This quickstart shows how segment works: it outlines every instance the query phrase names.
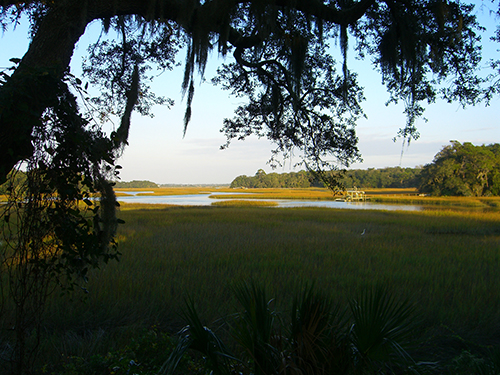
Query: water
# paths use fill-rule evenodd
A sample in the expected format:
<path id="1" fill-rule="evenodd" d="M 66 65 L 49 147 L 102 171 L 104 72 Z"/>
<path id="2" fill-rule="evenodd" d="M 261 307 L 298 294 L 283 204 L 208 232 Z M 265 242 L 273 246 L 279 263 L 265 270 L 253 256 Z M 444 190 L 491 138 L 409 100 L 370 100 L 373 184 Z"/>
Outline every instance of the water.
<path id="1" fill-rule="evenodd" d="M 274 207 L 323 207 L 340 209 L 389 210 L 419 211 L 424 209 L 422 206 L 414 205 L 388 204 L 382 204 L 366 202 L 346 202 L 319 200 L 263 199 L 257 199 L 261 201 L 275 202 L 279 205 Z M 142 194 L 153 193 L 144 191 L 125 192 L 131 196 L 123 196 L 117 197 L 118 201 L 126 203 L 159 204 L 198 206 L 208 206 L 215 202 L 231 200 L 229 199 L 216 199 L 210 198 L 213 193 L 182 195 L 137 195 Z M 231 193 L 226 194 L 237 195 L 244 195 L 249 193 Z M 219 196 L 225 193 L 218 192 L 213 194 Z M 255 199 L 249 199 L 249 201 L 255 201 Z"/>

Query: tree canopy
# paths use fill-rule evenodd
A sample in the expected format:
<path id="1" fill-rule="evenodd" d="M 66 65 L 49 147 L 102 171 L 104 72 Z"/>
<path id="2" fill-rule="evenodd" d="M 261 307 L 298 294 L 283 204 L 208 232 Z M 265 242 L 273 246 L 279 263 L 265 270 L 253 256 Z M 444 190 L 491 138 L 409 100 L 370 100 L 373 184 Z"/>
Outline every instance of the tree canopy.
<path id="1" fill-rule="evenodd" d="M 26 178 L 23 190 L 10 189 L 9 203 L 1 213 L 5 224 L 14 229 L 1 232 L 14 235 L 1 245 L 1 262 L 12 270 L 10 280 L 18 292 L 11 297 L 42 304 L 54 281 L 74 285 L 76 277 L 85 277 L 89 269 L 118 256 L 113 238 L 118 221 L 114 214 L 116 200 L 110 181 L 118 174 L 116 161 L 127 144 L 132 111 L 148 115 L 155 104 L 172 104 L 169 100 L 151 91 L 152 69 L 169 70 L 179 62 L 178 53 L 185 50 L 183 89 L 186 100 L 184 129 L 190 121 L 196 74 L 203 75 L 210 51 L 229 58 L 220 67 L 213 82 L 246 100 L 236 110 L 233 118 L 224 120 L 223 127 L 228 142 L 255 134 L 275 141 L 274 162 L 300 151 L 306 167 L 317 172 L 316 176 L 324 177 L 323 171 L 360 159 L 355 128 L 356 121 L 362 116 L 363 89 L 346 62 L 350 45 L 360 57 L 370 60 L 379 72 L 393 102 L 404 101 L 407 120 L 399 134 L 409 141 L 418 136 L 414 120 L 422 114 L 424 104 L 434 102 L 437 98 L 469 104 L 489 98 L 500 91 L 499 63 L 491 62 L 492 76 L 482 77 L 476 73 L 481 60 L 480 27 L 473 13 L 473 5 L 454 0 L 27 0 L 0 0 L 0 27 L 5 31 L 28 18 L 31 26 L 31 44 L 22 59 L 12 59 L 13 67 L 0 72 L 0 185 L 14 167 L 24 162 Z M 72 75 L 69 68 L 75 45 L 92 22 L 102 23 L 102 35 L 90 46 L 82 78 Z M 26 335 L 37 328 L 28 326 L 24 302 L 16 304 L 18 344 L 14 350 L 19 375 L 23 372 L 26 354 L 23 348 Z M 119 116 L 119 126 L 110 134 L 104 134 L 101 125 L 110 116 Z M 88 84 L 101 94 L 93 98 L 87 92 Z M 38 309 L 32 309 L 31 314 L 39 319 Z M 93 200 L 96 194 L 100 195 L 100 204 Z M 38 282 L 38 291 L 29 286 Z"/>
<path id="2" fill-rule="evenodd" d="M 142 188 L 157 188 L 160 186 L 156 183 L 151 181 L 143 180 L 134 180 L 129 182 L 121 181 L 117 181 L 115 185 L 116 188 L 135 188 L 133 189 Z"/>
<path id="3" fill-rule="evenodd" d="M 190 119 L 196 71 L 202 74 L 210 51 L 215 49 L 223 56 L 232 55 L 233 61 L 221 66 L 215 81 L 236 95 L 246 97 L 248 102 L 237 109 L 234 118 L 225 120 L 223 125 L 228 141 L 254 134 L 268 137 L 277 144 L 276 153 L 290 154 L 294 148 L 301 150 L 305 161 L 316 168 L 328 165 L 327 160 L 348 164 L 360 157 L 356 147 L 355 120 L 364 114 L 360 105 L 363 95 L 355 73 L 348 69 L 346 57 L 349 44 L 353 45 L 360 56 L 371 59 L 375 69 L 379 70 L 393 101 L 404 100 L 408 119 L 400 134 L 408 139 L 417 136 L 413 120 L 423 112 L 422 102 L 434 102 L 437 97 L 469 103 L 496 92 L 493 84 L 487 92 L 481 89 L 482 80 L 476 74 L 480 56 L 479 26 L 472 12 L 473 6 L 455 1 L 433 0 L 396 1 L 392 0 L 329 1 L 311 0 L 184 0 L 105 0 L 30 0 L 26 1 L 0 0 L 0 21 L 4 30 L 18 21 L 23 14 L 28 15 L 32 25 L 32 41 L 28 50 L 11 73 L 4 72 L 0 90 L 0 178 L 4 179 L 12 166 L 35 153 L 33 137 L 39 123 L 47 127 L 44 116 L 61 95 L 61 89 L 68 90 L 68 68 L 75 45 L 91 22 L 102 21 L 103 32 L 116 31 L 117 37 L 102 37 L 91 47 L 84 73 L 89 82 L 100 87 L 102 95 L 93 100 L 92 113 L 113 113 L 122 117 L 121 125 L 112 136 L 111 148 L 121 149 L 126 143 L 132 110 L 148 115 L 151 104 L 169 102 L 150 91 L 147 85 L 149 68 L 154 64 L 161 69 L 170 69 L 177 61 L 176 54 L 181 46 L 187 50 L 183 86 L 187 101 L 185 127 Z M 339 46 L 343 59 L 336 61 L 332 54 L 332 41 Z"/>
<path id="4" fill-rule="evenodd" d="M 357 170 L 349 170 L 344 173 L 335 172 L 341 175 L 337 177 L 340 184 L 346 188 L 417 188 L 419 185 L 419 176 L 422 168 L 409 168 L 393 167 L 378 169 L 370 168 L 367 170 L 355 169 Z M 254 176 L 239 175 L 231 183 L 230 188 L 297 188 L 324 187 L 323 181 L 315 178 L 314 173 L 303 171 L 287 173 L 271 173 L 267 174 L 260 169 Z"/>
<path id="5" fill-rule="evenodd" d="M 477 196 L 483 196 L 500 195 L 500 144 L 496 144 L 476 146 L 470 143 L 461 143 L 453 140 L 450 145 L 444 147 L 435 157 L 433 162 L 424 166 L 421 173 L 419 190 L 424 193 L 428 193 L 432 195 Z"/>

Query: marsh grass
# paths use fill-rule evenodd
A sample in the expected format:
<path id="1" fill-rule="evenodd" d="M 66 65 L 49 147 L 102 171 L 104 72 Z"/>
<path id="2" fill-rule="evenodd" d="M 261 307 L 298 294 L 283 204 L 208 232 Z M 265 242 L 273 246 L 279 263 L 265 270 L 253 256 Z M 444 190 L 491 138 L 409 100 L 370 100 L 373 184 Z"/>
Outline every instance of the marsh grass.
<path id="1" fill-rule="evenodd" d="M 353 293 L 375 284 L 386 284 L 394 294 L 416 300 L 422 311 L 422 319 L 432 326 L 443 323 L 453 328 L 488 330 L 500 316 L 500 272 L 500 216 L 496 213 L 464 213 L 451 211 L 403 212 L 369 211 L 362 212 L 304 208 L 292 209 L 264 209 L 256 207 L 169 207 L 161 209 L 122 209 L 120 216 L 127 223 L 120 228 L 118 238 L 122 259 L 93 274 L 87 287 L 90 292 L 85 302 L 66 303 L 64 299 L 54 298 L 48 307 L 53 325 L 67 329 L 124 326 L 141 322 L 146 325 L 158 323 L 165 327 L 175 328 L 180 324 L 179 315 L 188 296 L 196 302 L 203 317 L 209 321 L 219 318 L 228 312 L 233 302 L 230 290 L 234 283 L 253 278 L 262 281 L 276 298 L 276 304 L 286 303 L 293 294 L 296 283 L 301 280 L 315 280 L 317 287 L 339 302 L 346 301 Z"/>
<path id="2" fill-rule="evenodd" d="M 155 188 L 141 189 L 125 188 L 115 189 L 116 194 L 120 196 L 128 195 L 125 192 L 131 191 L 135 192 L 140 191 L 146 192 L 138 194 L 143 196 L 148 195 L 152 196 L 161 195 L 181 195 L 202 194 L 216 192 L 234 192 L 234 190 L 226 187 L 205 187 L 187 186 L 185 187 L 175 187 Z"/>
<path id="3" fill-rule="evenodd" d="M 329 199 L 333 199 L 333 194 L 330 190 L 325 188 L 289 189 L 278 189 L 274 188 L 266 189 L 234 189 L 222 187 L 217 188 L 211 187 L 174 187 L 170 188 L 146 189 L 116 189 L 117 195 L 123 196 L 125 191 L 135 191 L 144 190 L 152 193 L 142 193 L 138 195 L 180 195 L 203 194 L 212 193 L 211 198 L 218 199 L 241 199 L 243 192 L 245 199 Z M 217 193 L 225 193 L 222 195 L 217 195 Z M 234 193 L 232 196 L 230 193 Z"/>
<path id="4" fill-rule="evenodd" d="M 230 199 L 232 200 L 217 201 L 210 204 L 213 206 L 238 207 L 258 206 L 267 207 L 274 207 L 278 206 L 278 203 L 276 202 L 252 200 L 246 200 Z"/>
<path id="5" fill-rule="evenodd" d="M 397 203 L 421 205 L 426 205 L 445 206 L 485 208 L 496 209 L 500 209 L 500 197 L 430 197 L 395 195 L 379 195 L 375 196 L 369 196 L 370 202 L 389 203 Z"/>
<path id="6" fill-rule="evenodd" d="M 335 198 L 333 192 L 325 188 L 312 188 L 302 189 L 296 188 L 298 189 L 245 189 L 236 193 L 244 193 L 245 199 L 300 199 L 323 200 L 331 200 Z M 212 199 L 237 199 L 243 196 L 240 194 L 231 195 L 231 194 L 218 195 L 215 191 L 211 197 Z"/>
<path id="7" fill-rule="evenodd" d="M 127 223 L 119 227 L 118 240 L 122 259 L 90 274 L 90 282 L 84 286 L 90 292 L 65 295 L 54 294 L 46 306 L 47 315 L 43 353 L 55 353 L 52 358 L 74 355 L 86 356 L 122 345 L 143 329 L 155 325 L 172 332 L 183 326 L 182 312 L 187 298 L 192 299 L 205 323 L 214 322 L 234 310 L 233 285 L 250 279 L 259 280 L 268 290 L 277 308 L 286 309 L 297 290 L 297 285 L 304 281 L 314 281 L 317 288 L 335 302 L 345 305 L 351 297 L 375 285 L 383 285 L 396 297 L 407 298 L 417 304 L 421 321 L 426 329 L 422 331 L 423 350 L 438 355 L 444 346 L 450 351 L 456 347 L 468 349 L 473 342 L 478 345 L 489 344 L 500 337 L 500 212 L 495 209 L 485 210 L 481 208 L 498 206 L 500 198 L 439 198 L 434 201 L 463 202 L 461 211 L 443 204 L 440 209 L 416 212 L 362 211 L 319 208 L 207 207 L 186 207 L 144 204 L 121 204 L 119 217 Z M 323 194 L 322 190 L 298 189 L 293 194 Z M 1 318 L 2 327 L 11 327 L 7 308 Z M 401 195 L 392 199 L 421 199 L 430 202 L 430 197 L 405 197 Z M 480 210 L 464 209 L 480 201 Z"/>
<path id="8" fill-rule="evenodd" d="M 91 352 L 120 346 L 140 330 L 154 325 L 172 332 L 183 326 L 182 312 L 187 298 L 193 300 L 204 323 L 214 322 L 234 310 L 235 300 L 232 292 L 234 285 L 252 279 L 265 285 L 277 309 L 285 310 L 302 282 L 314 281 L 316 288 L 337 303 L 345 305 L 352 296 L 376 285 L 384 285 L 393 296 L 412 300 L 418 307 L 418 314 L 426 329 L 422 331 L 424 352 L 439 353 L 432 340 L 443 334 L 464 338 L 462 342 L 488 343 L 498 336 L 500 314 L 500 216 L 498 212 L 435 210 L 416 212 L 339 210 L 319 208 L 201 207 L 125 204 L 120 207 L 119 217 L 126 222 L 119 227 L 118 239 L 121 261 L 111 263 L 89 275 L 88 294 L 54 295 L 47 303 L 46 337 L 50 338 L 44 348 L 57 356 Z M 8 317 L 4 316 L 3 326 L 9 326 Z M 450 349 L 449 339 L 440 343 Z"/>

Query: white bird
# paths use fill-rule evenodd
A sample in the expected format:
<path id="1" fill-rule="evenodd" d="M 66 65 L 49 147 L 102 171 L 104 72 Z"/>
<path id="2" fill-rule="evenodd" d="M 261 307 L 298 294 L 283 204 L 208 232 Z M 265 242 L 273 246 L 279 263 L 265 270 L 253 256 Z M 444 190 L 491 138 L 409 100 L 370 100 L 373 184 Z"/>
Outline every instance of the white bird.
<path id="1" fill-rule="evenodd" d="M 365 228 L 361 234 L 363 236 L 365 234 L 366 230 Z"/>

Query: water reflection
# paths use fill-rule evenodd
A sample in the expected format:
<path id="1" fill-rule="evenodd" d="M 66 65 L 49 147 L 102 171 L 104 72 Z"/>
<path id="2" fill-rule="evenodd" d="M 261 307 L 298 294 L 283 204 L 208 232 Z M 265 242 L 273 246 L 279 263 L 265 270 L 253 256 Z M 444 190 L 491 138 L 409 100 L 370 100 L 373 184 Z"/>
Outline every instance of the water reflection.
<path id="1" fill-rule="evenodd" d="M 299 200 L 277 199 L 259 199 L 259 201 L 264 201 L 275 202 L 279 205 L 274 207 L 322 207 L 342 209 L 385 210 L 393 210 L 416 211 L 424 210 L 422 206 L 415 205 L 387 204 L 382 204 L 366 202 L 346 202 L 319 200 Z M 117 197 L 118 201 L 126 203 L 157 204 L 182 205 L 193 206 L 207 206 L 216 201 L 226 201 L 231 199 L 216 199 L 210 198 L 211 193 L 202 194 L 180 195 L 165 195 L 161 196 L 157 195 L 137 195 L 148 193 L 146 192 L 127 192 L 131 196 L 123 196 Z M 217 192 L 216 195 L 220 196 L 222 192 Z M 247 193 L 238 193 L 238 195 L 243 195 Z M 253 198 L 248 201 L 255 201 Z M 227 193 L 233 195 L 236 193 Z M 237 199 L 241 201 L 246 199 Z"/>

